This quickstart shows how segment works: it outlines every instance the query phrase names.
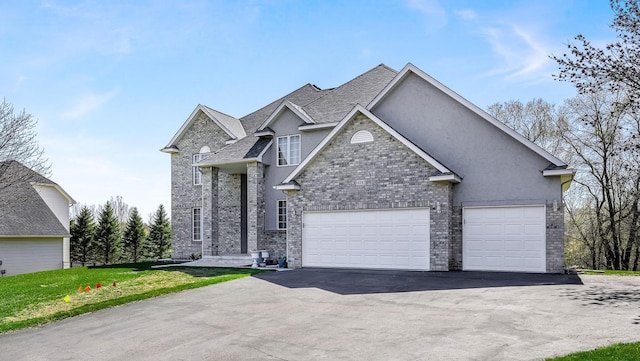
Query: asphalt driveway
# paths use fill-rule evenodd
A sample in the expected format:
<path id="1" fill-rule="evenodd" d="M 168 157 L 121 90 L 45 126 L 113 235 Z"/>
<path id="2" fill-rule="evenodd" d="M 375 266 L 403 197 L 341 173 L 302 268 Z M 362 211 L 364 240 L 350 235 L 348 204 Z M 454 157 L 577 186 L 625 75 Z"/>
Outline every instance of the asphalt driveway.
<path id="1" fill-rule="evenodd" d="M 0 335 L 0 360 L 351 360 L 536 360 L 618 342 L 640 341 L 640 277 L 571 276 L 506 274 L 502 273 L 350 271 L 302 269 L 294 271 L 269 273 L 135 303 L 76 317 L 37 328 Z"/>

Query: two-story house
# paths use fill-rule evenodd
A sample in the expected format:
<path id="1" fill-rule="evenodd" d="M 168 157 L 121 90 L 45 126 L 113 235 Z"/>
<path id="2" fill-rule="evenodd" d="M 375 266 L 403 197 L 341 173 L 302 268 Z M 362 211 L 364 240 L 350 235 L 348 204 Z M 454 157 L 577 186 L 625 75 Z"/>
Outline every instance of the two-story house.
<path id="1" fill-rule="evenodd" d="M 320 89 L 310 83 L 239 119 L 199 104 L 162 151 L 171 154 L 172 228 L 173 258 L 241 254 L 266 248 L 273 257 L 288 256 L 289 267 L 332 267 L 433 270 L 487 270 L 533 272 L 562 272 L 564 260 L 562 192 L 568 188 L 575 170 L 484 112 L 410 63 L 398 72 L 382 64 L 333 89 Z"/>

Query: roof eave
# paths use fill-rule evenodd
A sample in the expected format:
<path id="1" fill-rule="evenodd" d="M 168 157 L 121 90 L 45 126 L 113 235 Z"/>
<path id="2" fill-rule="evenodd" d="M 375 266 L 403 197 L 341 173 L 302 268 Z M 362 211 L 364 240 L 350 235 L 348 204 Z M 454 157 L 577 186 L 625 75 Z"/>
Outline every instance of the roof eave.
<path id="1" fill-rule="evenodd" d="M 456 184 L 456 183 L 460 183 L 462 180 L 460 177 L 455 174 L 446 174 L 442 175 L 434 175 L 429 177 L 429 181 L 434 182 L 448 182 Z"/>
<path id="2" fill-rule="evenodd" d="M 175 154 L 180 152 L 177 146 L 172 144 L 173 145 L 169 145 L 159 150 L 162 152 L 170 154 Z"/>
<path id="3" fill-rule="evenodd" d="M 56 189 L 59 193 L 63 195 L 63 196 L 67 201 L 67 202 L 70 206 L 77 203 L 64 189 L 57 184 L 55 183 L 44 183 L 32 182 L 31 184 L 34 186 L 52 187 Z"/>

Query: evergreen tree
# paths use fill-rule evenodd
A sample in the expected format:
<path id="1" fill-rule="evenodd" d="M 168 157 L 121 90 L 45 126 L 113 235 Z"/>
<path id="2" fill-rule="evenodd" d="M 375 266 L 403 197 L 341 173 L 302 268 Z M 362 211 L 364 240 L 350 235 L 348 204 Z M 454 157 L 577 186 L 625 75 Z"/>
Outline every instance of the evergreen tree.
<path id="1" fill-rule="evenodd" d="M 139 214 L 138 210 L 134 207 L 131 211 L 124 233 L 123 240 L 123 245 L 124 253 L 128 259 L 136 263 L 142 255 L 146 245 L 146 234 L 142 219 Z"/>
<path id="2" fill-rule="evenodd" d="M 71 235 L 70 242 L 70 252 L 71 260 L 79 262 L 83 265 L 91 259 L 95 244 L 95 224 L 90 210 L 84 205 L 76 218 L 71 220 L 70 231 Z"/>
<path id="3" fill-rule="evenodd" d="M 171 236 L 171 228 L 164 206 L 161 204 L 153 216 L 150 227 L 150 231 L 148 239 L 149 246 L 152 256 L 157 259 L 168 257 L 170 256 Z"/>
<path id="4" fill-rule="evenodd" d="M 113 263 L 118 260 L 121 241 L 121 234 L 118 220 L 115 215 L 112 206 L 108 201 L 100 213 L 96 235 L 96 243 L 98 254 L 97 256 L 101 258 L 105 264 Z"/>

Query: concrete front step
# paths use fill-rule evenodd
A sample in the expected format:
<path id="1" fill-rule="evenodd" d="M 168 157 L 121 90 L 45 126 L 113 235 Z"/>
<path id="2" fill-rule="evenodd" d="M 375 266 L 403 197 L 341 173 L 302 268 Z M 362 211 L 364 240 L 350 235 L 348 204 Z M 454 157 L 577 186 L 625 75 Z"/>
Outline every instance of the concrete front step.
<path id="1" fill-rule="evenodd" d="M 224 255 L 208 256 L 206 255 L 202 257 L 202 260 L 227 261 L 248 261 L 251 263 L 252 260 L 249 254 L 228 254 L 228 255 Z"/>
<path id="2" fill-rule="evenodd" d="M 241 254 L 230 255 L 204 256 L 198 260 L 186 263 L 184 263 L 179 265 L 185 266 L 208 267 L 243 267 L 250 266 L 252 263 L 251 255 Z"/>

